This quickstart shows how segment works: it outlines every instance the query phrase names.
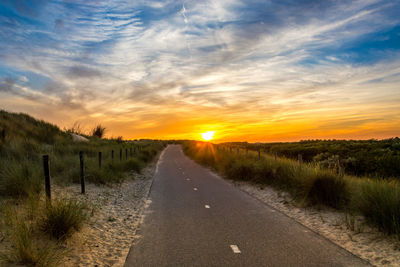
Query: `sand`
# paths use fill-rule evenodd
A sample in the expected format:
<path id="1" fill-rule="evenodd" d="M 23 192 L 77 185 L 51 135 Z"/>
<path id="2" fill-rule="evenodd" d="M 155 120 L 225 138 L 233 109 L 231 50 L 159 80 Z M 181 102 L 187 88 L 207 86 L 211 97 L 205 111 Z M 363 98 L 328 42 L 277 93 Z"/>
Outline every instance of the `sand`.
<path id="1" fill-rule="evenodd" d="M 383 234 L 376 229 L 367 225 L 361 216 L 352 216 L 348 215 L 347 218 L 345 213 L 326 208 L 321 209 L 297 207 L 288 194 L 276 191 L 269 187 L 261 188 L 259 186 L 243 182 L 232 183 L 240 189 L 288 216 L 307 227 L 311 230 L 323 236 L 357 256 L 376 266 L 400 266 L 400 241 L 392 237 Z M 354 224 L 351 222 L 354 218 Z"/>

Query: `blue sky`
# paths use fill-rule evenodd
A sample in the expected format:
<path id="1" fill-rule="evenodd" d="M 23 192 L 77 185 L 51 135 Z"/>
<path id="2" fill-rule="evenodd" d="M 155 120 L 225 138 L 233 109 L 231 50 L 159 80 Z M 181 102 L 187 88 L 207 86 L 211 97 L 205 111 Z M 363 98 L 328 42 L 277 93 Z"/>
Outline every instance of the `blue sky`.
<path id="1" fill-rule="evenodd" d="M 383 138 L 398 135 L 400 120 L 400 2 L 371 0 L 357 1 L 255 1 L 135 1 L 23 0 L 17 1 L 8 0 L 0 2 L 0 109 L 25 112 L 67 128 L 77 121 L 88 127 L 100 122 L 107 126 L 110 135 L 122 135 L 127 138 L 147 137 L 184 138 L 196 138 L 194 133 L 210 130 L 217 131 L 216 136 L 223 140 L 271 141 L 316 138 Z"/>

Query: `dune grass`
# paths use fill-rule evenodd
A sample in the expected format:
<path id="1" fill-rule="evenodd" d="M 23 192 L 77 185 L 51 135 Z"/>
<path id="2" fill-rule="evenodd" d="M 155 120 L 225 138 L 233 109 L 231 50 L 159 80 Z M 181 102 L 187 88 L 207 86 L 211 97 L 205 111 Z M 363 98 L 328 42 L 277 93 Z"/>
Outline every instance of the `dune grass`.
<path id="1" fill-rule="evenodd" d="M 210 167 L 228 179 L 246 181 L 271 186 L 279 190 L 283 190 L 290 193 L 295 200 L 304 205 L 328 206 L 340 210 L 363 215 L 369 223 L 377 227 L 382 231 L 388 234 L 394 234 L 400 238 L 400 185 L 397 181 L 348 176 L 308 163 L 303 163 L 300 167 L 297 161 L 279 157 L 276 161 L 274 157 L 263 153 L 259 160 L 257 152 L 231 151 L 221 146 L 200 142 L 183 142 L 183 148 L 185 153 L 199 163 Z"/>

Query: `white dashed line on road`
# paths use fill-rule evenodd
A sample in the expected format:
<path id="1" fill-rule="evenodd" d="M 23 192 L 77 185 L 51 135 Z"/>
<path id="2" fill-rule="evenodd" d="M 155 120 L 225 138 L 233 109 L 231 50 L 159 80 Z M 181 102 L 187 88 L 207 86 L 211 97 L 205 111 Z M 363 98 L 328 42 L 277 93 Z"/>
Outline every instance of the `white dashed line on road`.
<path id="1" fill-rule="evenodd" d="M 205 208 L 209 209 L 211 207 L 209 205 L 205 205 Z"/>
<path id="2" fill-rule="evenodd" d="M 195 188 L 192 190 L 196 191 L 199 189 Z"/>
<path id="3" fill-rule="evenodd" d="M 241 253 L 241 252 L 238 247 L 237 245 L 230 245 L 231 249 L 232 249 L 233 253 L 237 254 Z"/>
<path id="4" fill-rule="evenodd" d="M 187 178 L 185 179 L 188 181 L 191 179 Z"/>

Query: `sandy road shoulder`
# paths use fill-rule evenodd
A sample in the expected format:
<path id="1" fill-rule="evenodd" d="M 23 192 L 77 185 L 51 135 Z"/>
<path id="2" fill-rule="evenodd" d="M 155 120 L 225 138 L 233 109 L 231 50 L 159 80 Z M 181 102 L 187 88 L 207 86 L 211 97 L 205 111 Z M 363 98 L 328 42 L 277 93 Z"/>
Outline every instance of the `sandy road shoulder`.
<path id="1" fill-rule="evenodd" d="M 147 198 L 157 164 L 157 160 L 143 170 L 142 174 L 131 173 L 134 179 L 128 179 L 121 184 L 111 187 L 88 184 L 86 188 L 86 195 L 82 196 L 79 192 L 79 185 L 74 185 L 66 187 L 55 188 L 56 194 L 69 198 L 74 198 L 84 200 L 88 200 L 93 206 L 93 212 L 88 224 L 78 233 L 73 236 L 68 242 L 67 247 L 71 248 L 64 262 L 64 266 L 123 266 L 127 255 L 132 244 L 139 237 L 136 232 L 142 220 L 143 212 L 147 202 Z"/>

